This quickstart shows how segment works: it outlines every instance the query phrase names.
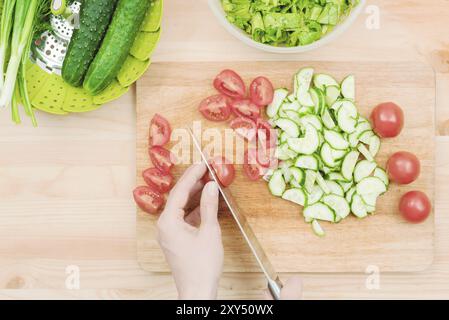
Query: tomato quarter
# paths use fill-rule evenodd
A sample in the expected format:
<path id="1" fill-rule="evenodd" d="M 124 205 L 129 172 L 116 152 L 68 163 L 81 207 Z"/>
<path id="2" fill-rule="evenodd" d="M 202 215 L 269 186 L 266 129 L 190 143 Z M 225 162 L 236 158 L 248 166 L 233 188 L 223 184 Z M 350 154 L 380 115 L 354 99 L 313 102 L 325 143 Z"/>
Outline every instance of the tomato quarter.
<path id="1" fill-rule="evenodd" d="M 174 178 L 170 173 L 161 171 L 156 168 L 151 168 L 144 171 L 143 174 L 144 181 L 151 187 L 162 194 L 170 191 L 173 185 Z"/>
<path id="2" fill-rule="evenodd" d="M 419 177 L 420 173 L 420 162 L 418 158 L 413 154 L 405 151 L 401 151 L 396 153 L 391 156 L 387 163 L 387 171 L 389 176 L 391 180 L 399 184 L 409 184 L 415 181 Z"/>
<path id="3" fill-rule="evenodd" d="M 155 214 L 161 209 L 164 204 L 164 199 L 162 195 L 152 188 L 147 186 L 141 186 L 134 189 L 133 194 L 134 199 L 137 205 L 144 211 L 150 214 Z"/>
<path id="4" fill-rule="evenodd" d="M 271 126 L 268 122 L 264 120 L 259 118 L 256 123 L 257 129 L 257 131 L 258 143 L 261 144 L 265 143 L 267 149 L 273 148 L 276 146 L 277 138 L 277 131 L 271 127 Z"/>
<path id="5" fill-rule="evenodd" d="M 402 197 L 400 201 L 399 208 L 401 215 L 408 221 L 412 223 L 418 223 L 422 222 L 427 219 L 430 214 L 431 210 L 431 203 L 429 199 L 425 193 L 418 191 L 412 191 L 407 193 Z"/>
<path id="6" fill-rule="evenodd" d="M 150 146 L 163 146 L 169 142 L 171 133 L 171 128 L 169 122 L 163 117 L 158 114 L 156 114 L 151 121 L 150 125 L 149 136 L 149 140 Z"/>
<path id="7" fill-rule="evenodd" d="M 227 187 L 231 185 L 235 178 L 235 166 L 224 157 L 219 156 L 209 161 L 210 165 L 214 171 L 220 183 L 223 187 Z M 207 171 L 202 180 L 205 184 L 213 179 Z"/>
<path id="8" fill-rule="evenodd" d="M 260 108 L 250 100 L 248 99 L 240 99 L 238 100 L 233 100 L 231 104 L 231 108 L 235 115 L 238 116 L 249 117 L 247 118 L 257 119 L 260 115 Z"/>
<path id="9" fill-rule="evenodd" d="M 251 148 L 245 151 L 244 159 L 243 170 L 248 179 L 252 181 L 256 181 L 260 179 L 260 178 L 263 174 L 264 170 L 259 164 L 257 161 L 257 152 L 255 148 Z"/>
<path id="10" fill-rule="evenodd" d="M 224 121 L 228 120 L 231 114 L 231 109 L 229 105 L 226 97 L 222 95 L 215 95 L 209 97 L 205 99 L 200 103 L 199 110 L 205 118 L 209 120 L 218 122 L 220 121 Z"/>
<path id="11" fill-rule="evenodd" d="M 383 103 L 377 106 L 373 111 L 371 115 L 371 119 L 374 131 L 380 136 L 384 138 L 389 138 L 398 136 L 402 130 L 404 125 L 404 114 L 402 110 L 399 106 L 391 102 Z"/>
<path id="12" fill-rule="evenodd" d="M 168 172 L 170 171 L 174 164 L 174 155 L 168 150 L 162 147 L 156 146 L 149 148 L 149 155 L 152 162 L 155 167 L 160 170 L 164 172 Z"/>
<path id="13" fill-rule="evenodd" d="M 256 105 L 261 106 L 266 106 L 270 104 L 273 100 L 274 94 L 274 89 L 272 83 L 265 77 L 258 77 L 251 83 L 250 88 L 250 98 Z"/>
<path id="14" fill-rule="evenodd" d="M 216 77 L 213 83 L 214 87 L 221 93 L 229 97 L 234 98 L 241 98 L 245 97 L 246 91 L 245 85 L 241 77 L 235 72 L 231 70 L 224 70 Z"/>
<path id="15" fill-rule="evenodd" d="M 256 123 L 251 119 L 244 117 L 240 117 L 233 119 L 230 123 L 230 127 L 240 136 L 245 139 L 249 141 L 253 141 L 255 139 L 256 135 Z"/>

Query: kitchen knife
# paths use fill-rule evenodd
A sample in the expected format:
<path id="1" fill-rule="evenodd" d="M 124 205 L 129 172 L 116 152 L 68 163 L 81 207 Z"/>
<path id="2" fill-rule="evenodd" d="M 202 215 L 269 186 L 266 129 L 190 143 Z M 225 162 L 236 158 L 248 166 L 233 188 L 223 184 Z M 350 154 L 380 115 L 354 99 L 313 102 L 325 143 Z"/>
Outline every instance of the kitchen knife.
<path id="1" fill-rule="evenodd" d="M 214 170 L 212 168 L 203 152 L 200 144 L 190 129 L 188 129 L 196 148 L 200 154 L 202 159 L 205 163 L 212 179 L 217 184 L 219 191 L 228 207 L 238 226 L 257 261 L 268 282 L 268 289 L 275 300 L 279 300 L 282 287 L 282 284 L 276 272 L 254 233 L 251 227 L 247 221 L 245 215 L 242 213 L 230 192 L 227 188 L 223 188 L 219 182 Z"/>

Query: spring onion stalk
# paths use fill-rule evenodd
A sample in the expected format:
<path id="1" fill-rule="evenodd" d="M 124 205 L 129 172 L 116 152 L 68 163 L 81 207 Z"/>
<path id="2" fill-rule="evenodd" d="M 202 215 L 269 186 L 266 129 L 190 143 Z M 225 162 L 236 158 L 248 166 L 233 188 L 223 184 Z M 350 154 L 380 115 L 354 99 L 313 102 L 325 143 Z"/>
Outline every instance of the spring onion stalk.
<path id="1" fill-rule="evenodd" d="M 10 1 L 6 0 L 3 4 L 2 10 L 0 30 L 0 93 L 4 83 L 4 77 L 5 65 L 7 61 L 7 56 L 9 45 L 9 41 L 12 27 L 14 19 L 14 7 L 17 0 L 12 0 Z"/>

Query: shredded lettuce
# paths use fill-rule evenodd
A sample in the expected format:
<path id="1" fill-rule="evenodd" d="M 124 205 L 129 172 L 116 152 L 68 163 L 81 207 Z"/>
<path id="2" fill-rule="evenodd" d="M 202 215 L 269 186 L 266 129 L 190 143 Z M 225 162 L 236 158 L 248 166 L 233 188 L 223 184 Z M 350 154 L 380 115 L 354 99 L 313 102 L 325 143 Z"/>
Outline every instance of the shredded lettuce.
<path id="1" fill-rule="evenodd" d="M 275 46 L 281 46 L 292 47 L 310 44 L 318 40 L 331 31 L 338 24 L 346 18 L 354 7 L 358 5 L 359 0 L 221 0 L 223 8 L 229 21 L 247 33 L 256 41 Z"/>

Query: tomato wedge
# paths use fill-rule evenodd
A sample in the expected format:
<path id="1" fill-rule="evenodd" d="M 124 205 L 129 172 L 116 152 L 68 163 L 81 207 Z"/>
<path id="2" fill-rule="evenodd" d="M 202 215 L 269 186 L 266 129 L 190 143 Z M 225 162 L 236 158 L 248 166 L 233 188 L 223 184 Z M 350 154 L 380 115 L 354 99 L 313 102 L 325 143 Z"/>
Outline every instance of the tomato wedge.
<path id="1" fill-rule="evenodd" d="M 152 162 L 154 166 L 158 169 L 163 172 L 170 172 L 170 171 L 174 164 L 174 155 L 168 150 L 162 147 L 156 146 L 154 146 L 149 149 L 149 155 Z"/>
<path id="2" fill-rule="evenodd" d="M 162 194 L 170 191 L 173 185 L 174 179 L 170 173 L 161 171 L 156 168 L 149 168 L 143 172 L 143 178 L 146 183 L 151 187 L 157 191 Z"/>
<path id="3" fill-rule="evenodd" d="M 240 136 L 245 139 L 249 141 L 253 141 L 255 139 L 256 135 L 256 123 L 251 119 L 244 117 L 240 117 L 233 119 L 230 123 L 230 127 Z"/>
<path id="4" fill-rule="evenodd" d="M 259 180 L 263 173 L 261 168 L 257 161 L 256 149 L 252 148 L 245 151 L 244 159 L 243 170 L 248 179 L 252 181 L 256 181 Z"/>
<path id="5" fill-rule="evenodd" d="M 248 99 L 238 99 L 231 102 L 231 108 L 235 115 L 238 116 L 249 117 L 247 118 L 257 119 L 260 115 L 260 108 L 250 100 Z"/>
<path id="6" fill-rule="evenodd" d="M 275 156 L 275 148 L 270 148 L 268 149 L 263 146 L 259 144 L 257 150 L 257 155 L 256 159 L 258 164 L 263 167 L 266 168 L 272 168 L 276 167 L 278 162 Z"/>
<path id="7" fill-rule="evenodd" d="M 235 178 L 235 168 L 233 164 L 223 156 L 218 156 L 213 159 L 209 162 L 217 177 L 220 183 L 223 187 L 227 187 L 231 185 Z M 205 184 L 213 179 L 207 171 L 202 180 Z"/>
<path id="8" fill-rule="evenodd" d="M 250 86 L 250 98 L 256 105 L 261 106 L 266 106 L 270 104 L 273 100 L 274 96 L 274 88 L 270 80 L 265 77 L 259 77 L 254 79 Z"/>
<path id="9" fill-rule="evenodd" d="M 137 205 L 144 211 L 150 214 L 155 214 L 161 209 L 164 204 L 164 199 L 162 195 L 152 188 L 148 186 L 141 186 L 134 189 L 133 194 L 134 199 Z"/>
<path id="10" fill-rule="evenodd" d="M 261 144 L 265 144 L 265 148 L 270 149 L 275 147 L 276 146 L 277 138 L 277 131 L 271 127 L 271 126 L 268 122 L 264 120 L 259 118 L 256 123 L 257 131 L 258 143 Z"/>
<path id="11" fill-rule="evenodd" d="M 213 84 L 217 91 L 229 97 L 234 98 L 241 98 L 245 97 L 246 91 L 245 85 L 241 77 L 235 72 L 231 70 L 227 69 L 222 71 L 214 80 Z"/>
<path id="12" fill-rule="evenodd" d="M 171 128 L 169 122 L 163 117 L 158 114 L 155 114 L 151 121 L 150 125 L 149 136 L 149 140 L 150 146 L 163 146 L 169 142 L 171 134 Z"/>
<path id="13" fill-rule="evenodd" d="M 215 121 L 217 122 L 224 121 L 228 120 L 231 114 L 231 109 L 229 105 L 226 97 L 220 94 L 218 95 L 211 96 L 205 99 L 200 103 L 199 110 L 205 118 L 211 121 Z"/>

